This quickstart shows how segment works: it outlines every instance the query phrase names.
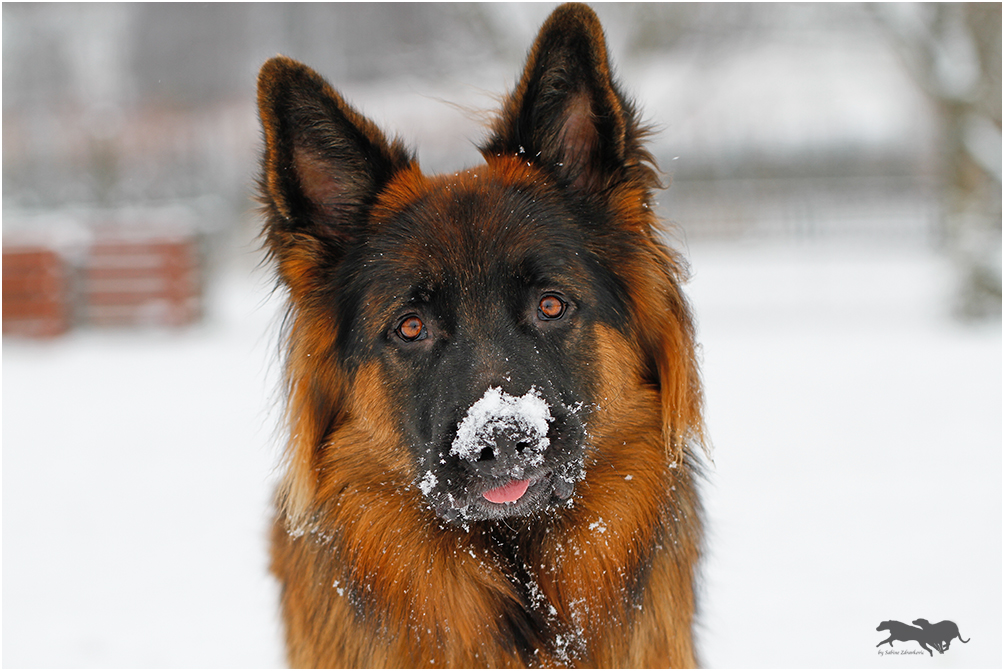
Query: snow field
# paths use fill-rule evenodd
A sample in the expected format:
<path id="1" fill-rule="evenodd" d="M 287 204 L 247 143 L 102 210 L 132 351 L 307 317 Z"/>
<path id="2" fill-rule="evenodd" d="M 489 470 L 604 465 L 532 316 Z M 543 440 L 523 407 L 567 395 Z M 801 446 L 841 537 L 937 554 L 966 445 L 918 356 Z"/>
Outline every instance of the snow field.
<path id="1" fill-rule="evenodd" d="M 698 246 L 690 251 L 695 276 L 689 289 L 700 324 L 709 431 L 715 447 L 704 497 L 709 518 L 700 637 L 704 664 L 715 667 L 916 667 L 920 658 L 879 657 L 874 646 L 886 637 L 874 630 L 882 620 L 952 619 L 972 642 L 925 661 L 940 667 L 1000 667 L 1001 652 L 1001 324 L 965 327 L 947 318 L 951 274 L 946 262 L 925 249 L 886 249 L 833 244 L 822 245 Z"/>
<path id="2" fill-rule="evenodd" d="M 878 657 L 880 620 L 953 619 L 969 642 L 925 662 L 933 666 L 1001 666 L 1001 324 L 962 326 L 947 318 L 948 265 L 927 249 L 823 244 L 700 245 L 688 249 L 695 277 L 688 288 L 699 323 L 709 431 L 715 447 L 704 490 L 709 528 L 698 641 L 706 666 L 851 667 L 917 666 L 919 658 Z M 4 666 L 28 667 L 273 666 L 283 664 L 276 586 L 267 573 L 268 511 L 278 453 L 276 301 L 249 251 L 211 286 L 206 324 L 183 332 L 76 332 L 48 343 L 4 340 Z"/>

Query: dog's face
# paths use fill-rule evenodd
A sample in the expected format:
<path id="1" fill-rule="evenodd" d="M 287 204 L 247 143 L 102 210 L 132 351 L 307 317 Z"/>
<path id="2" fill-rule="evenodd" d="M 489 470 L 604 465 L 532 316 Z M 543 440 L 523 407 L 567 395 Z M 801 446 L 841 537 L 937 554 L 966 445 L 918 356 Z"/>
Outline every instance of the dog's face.
<path id="1" fill-rule="evenodd" d="M 589 10 L 571 4 L 556 11 L 541 30 L 516 90 L 508 97 L 481 150 L 485 164 L 453 175 L 425 176 L 410 153 L 349 106 L 317 73 L 283 56 L 266 62 L 259 77 L 259 105 L 266 142 L 261 191 L 268 219 L 265 238 L 290 297 L 288 378 L 291 433 L 284 506 L 290 517 L 304 517 L 351 488 L 366 488 L 371 480 L 404 482 L 442 519 L 459 523 L 535 514 L 573 499 L 590 459 L 603 460 L 596 426 L 606 426 L 608 450 L 626 443 L 610 437 L 611 427 L 657 436 L 678 455 L 699 424 L 700 398 L 688 309 L 679 290 L 677 262 L 654 237 L 651 192 L 658 184 L 635 112 L 610 79 L 601 27 Z M 608 415 L 629 384 L 636 402 L 649 404 L 632 422 Z"/>
<path id="2" fill-rule="evenodd" d="M 588 232 L 564 203 L 554 183 L 533 167 L 507 157 L 455 176 L 428 179 L 410 174 L 391 181 L 374 208 L 375 225 L 365 245 L 354 249 L 345 263 L 349 303 L 357 308 L 349 316 L 349 356 L 378 358 L 393 398 L 403 436 L 417 467 L 420 490 L 439 514 L 448 519 L 483 519 L 526 514 L 569 499 L 581 472 L 590 410 L 595 406 L 595 324 L 616 324 L 624 309 L 614 281 L 587 244 Z"/>

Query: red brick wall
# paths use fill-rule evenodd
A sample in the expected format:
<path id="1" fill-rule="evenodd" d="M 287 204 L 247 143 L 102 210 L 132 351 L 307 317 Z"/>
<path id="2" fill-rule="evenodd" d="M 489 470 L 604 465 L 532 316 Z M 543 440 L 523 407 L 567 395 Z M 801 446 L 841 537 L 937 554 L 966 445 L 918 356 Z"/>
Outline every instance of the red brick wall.
<path id="1" fill-rule="evenodd" d="M 69 330 L 71 317 L 69 269 L 63 258 L 53 251 L 39 246 L 24 246 L 26 247 L 4 248 L 2 256 L 3 268 L 2 303 L 3 333 L 34 337 L 54 336 Z"/>
<path id="2" fill-rule="evenodd" d="M 42 245 L 5 245 L 3 251 L 3 333 L 31 337 L 53 336 L 66 332 L 75 324 L 100 326 L 180 326 L 196 322 L 201 316 L 202 277 L 198 239 L 188 235 L 144 237 L 106 235 L 97 235 L 76 263 Z"/>
<path id="3" fill-rule="evenodd" d="M 178 326 L 194 322 L 200 314 L 200 279 L 197 247 L 191 238 L 160 238 L 143 240 L 111 239 L 98 240 L 89 248 L 80 277 L 82 316 L 86 322 L 96 325 L 143 325 Z"/>

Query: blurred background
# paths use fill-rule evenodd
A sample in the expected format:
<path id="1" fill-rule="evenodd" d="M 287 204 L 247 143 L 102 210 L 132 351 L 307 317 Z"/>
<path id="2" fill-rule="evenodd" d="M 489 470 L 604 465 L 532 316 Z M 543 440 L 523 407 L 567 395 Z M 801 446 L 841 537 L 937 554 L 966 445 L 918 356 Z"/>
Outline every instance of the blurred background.
<path id="1" fill-rule="evenodd" d="M 705 489 L 709 525 L 698 637 L 707 666 L 910 666 L 918 658 L 877 654 L 878 622 L 951 619 L 971 641 L 924 661 L 947 667 L 1000 667 L 1002 662 L 1001 167 L 1001 4 L 627 4 L 596 5 L 619 79 L 657 131 L 651 147 L 670 187 L 659 196 L 671 243 L 691 260 L 690 295 L 699 324 L 712 450 Z M 414 147 L 427 173 L 475 164 L 486 115 L 513 84 L 549 4 L 31 4 L 3 3 L 3 21 L 3 664 L 7 666 L 274 666 L 283 664 L 276 586 L 266 572 L 269 505 L 281 440 L 277 329 L 283 303 L 260 251 L 254 189 L 261 143 L 254 102 L 256 69 L 278 52 L 311 64 L 367 116 Z"/>

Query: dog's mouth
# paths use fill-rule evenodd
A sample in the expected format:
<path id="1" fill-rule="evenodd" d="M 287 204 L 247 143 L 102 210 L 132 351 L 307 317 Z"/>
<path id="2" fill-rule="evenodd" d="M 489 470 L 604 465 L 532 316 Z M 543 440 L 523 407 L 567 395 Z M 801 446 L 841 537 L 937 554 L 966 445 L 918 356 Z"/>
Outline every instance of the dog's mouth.
<path id="1" fill-rule="evenodd" d="M 512 480 L 505 484 L 482 493 L 482 497 L 491 503 L 498 504 L 510 504 L 515 503 L 528 491 L 531 482 L 528 478 L 524 480 Z"/>
<path id="2" fill-rule="evenodd" d="M 510 479 L 501 483 L 478 481 L 470 483 L 463 495 L 459 497 L 447 492 L 443 497 L 436 497 L 433 507 L 438 516 L 450 522 L 462 523 L 467 521 L 488 520 L 527 516 L 550 507 L 565 504 L 573 497 L 575 478 L 557 474 L 551 470 L 520 479 Z"/>

